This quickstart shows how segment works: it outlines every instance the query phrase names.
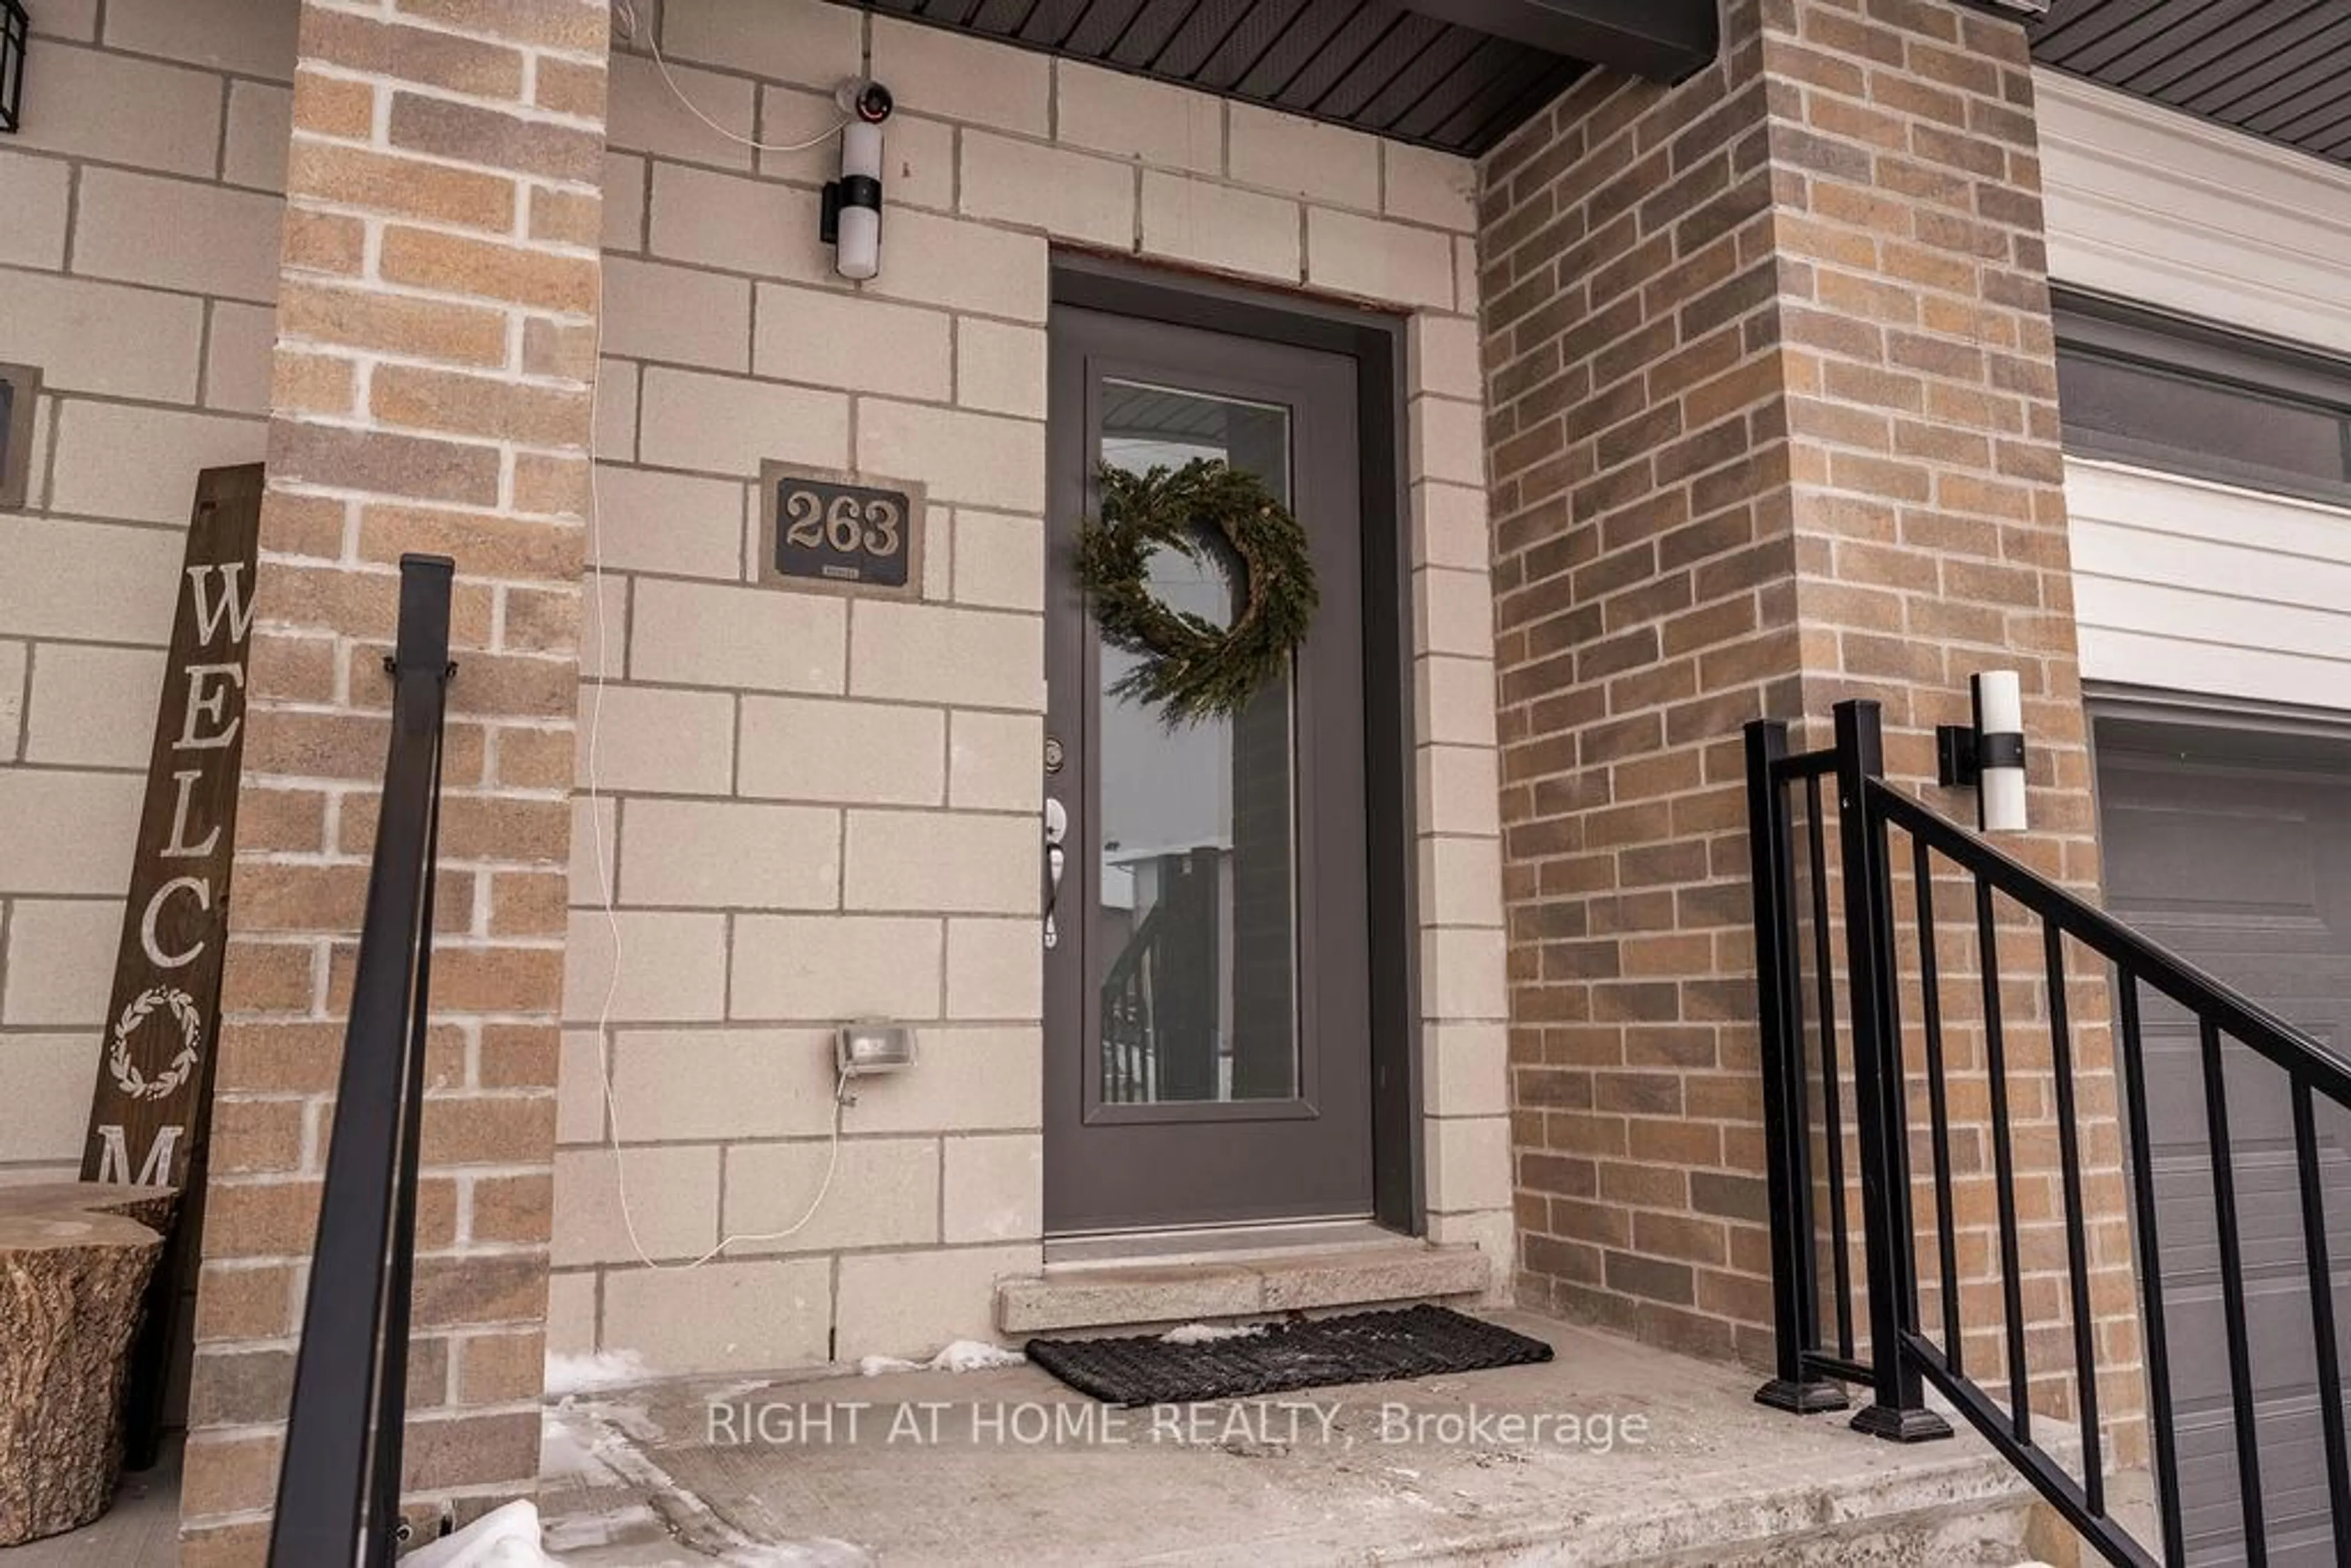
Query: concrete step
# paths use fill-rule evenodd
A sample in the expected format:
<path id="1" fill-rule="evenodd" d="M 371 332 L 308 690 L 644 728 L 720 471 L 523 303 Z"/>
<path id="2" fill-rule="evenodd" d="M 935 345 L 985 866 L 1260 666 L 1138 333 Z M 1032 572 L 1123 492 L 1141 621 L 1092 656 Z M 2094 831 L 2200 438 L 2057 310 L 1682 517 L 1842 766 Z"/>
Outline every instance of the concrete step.
<path id="1" fill-rule="evenodd" d="M 2047 1564 L 2029 1560 L 2049 1530 L 2064 1528 L 2036 1497 L 2021 1490 L 2006 1495 L 1882 1513 L 1861 1513 L 1834 1523 L 1758 1539 L 1719 1542 L 1697 1549 L 1621 1559 L 1622 1568 L 2048 1568 Z"/>
<path id="2" fill-rule="evenodd" d="M 996 1308 L 998 1329 L 1009 1335 L 1077 1329 L 1143 1328 L 1200 1321 L 1244 1321 L 1300 1311 L 1481 1297 L 1489 1286 L 1489 1261 L 1476 1247 L 1435 1245 L 1401 1239 L 1375 1246 L 1284 1250 L 1174 1262 L 1141 1260 L 1050 1267 L 1040 1276 L 1006 1281 L 998 1286 Z"/>
<path id="3" fill-rule="evenodd" d="M 1810 1431 L 1827 1435 L 1844 1449 L 1803 1483 L 1751 1490 L 1738 1487 L 1672 1489 L 1678 1509 L 1603 1507 L 1583 1521 L 1570 1552 L 1552 1546 L 1526 1552 L 1489 1542 L 1472 1552 L 1443 1551 L 1427 1554 L 1426 1561 L 1490 1568 L 1506 1563 L 1577 1564 L 1579 1568 L 2095 1568 L 2095 1559 L 2066 1523 L 2018 1475 L 1970 1435 L 1897 1452 L 1814 1421 Z"/>

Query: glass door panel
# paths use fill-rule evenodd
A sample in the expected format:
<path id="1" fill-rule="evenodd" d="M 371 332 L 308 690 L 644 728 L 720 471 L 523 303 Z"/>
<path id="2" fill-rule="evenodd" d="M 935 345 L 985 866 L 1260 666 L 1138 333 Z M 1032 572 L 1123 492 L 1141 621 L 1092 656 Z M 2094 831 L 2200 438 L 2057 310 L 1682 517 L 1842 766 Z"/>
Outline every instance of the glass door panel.
<path id="1" fill-rule="evenodd" d="M 1101 1101 L 1114 1104 L 1288 1099 L 1299 1093 L 1295 912 L 1293 683 L 1287 677 L 1259 694 L 1242 715 L 1172 728 L 1117 688 L 1141 661 L 1104 645 L 1098 658 L 1096 802 L 1101 853 L 1094 964 L 1101 1012 Z M 1290 416 L 1287 409 L 1112 379 L 1102 385 L 1101 461 L 1136 473 L 1210 458 L 1254 473 L 1285 506 L 1290 498 Z M 1236 612 L 1232 570 L 1221 538 L 1202 539 L 1197 556 L 1163 549 L 1151 559 L 1151 590 L 1168 606 L 1226 625 Z"/>

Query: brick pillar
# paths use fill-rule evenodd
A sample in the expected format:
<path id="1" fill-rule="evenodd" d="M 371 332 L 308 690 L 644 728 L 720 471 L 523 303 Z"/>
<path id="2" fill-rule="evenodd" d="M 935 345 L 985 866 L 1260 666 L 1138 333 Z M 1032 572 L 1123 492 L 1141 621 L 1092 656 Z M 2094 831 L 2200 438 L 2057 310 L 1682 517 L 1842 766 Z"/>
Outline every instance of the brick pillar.
<path id="1" fill-rule="evenodd" d="M 1806 720 L 1806 743 L 1825 744 L 1830 703 L 1859 695 L 1885 703 L 1890 773 L 1967 821 L 1972 805 L 1933 789 L 1932 726 L 1965 718 L 1970 672 L 2014 665 L 2026 687 L 2035 831 L 2002 846 L 2095 894 L 2095 838 L 2076 661 L 2030 62 L 2019 26 L 1933 0 L 1729 0 L 1723 56 L 1702 75 L 1671 89 L 1595 73 L 1485 163 L 1480 244 L 1494 527 L 1522 1297 L 1683 1349 L 1761 1362 L 1770 1347 L 1769 1270 L 1739 727 L 1760 715 Z M 2123 1374 L 2136 1364 L 2130 1265 L 2102 988 L 2075 987 L 2099 1319 Z M 2063 1320 L 2054 1154 L 2046 1095 L 2023 1092 L 2029 1309 L 2041 1330 Z M 1989 1215 L 1989 1148 L 1961 1128 L 1962 1221 Z M 1981 1229 L 1965 1238 L 1970 1278 L 1997 1280 Z M 1997 1327 L 1997 1287 L 1970 1287 L 1970 1315 Z M 2066 1365 L 2061 1335 L 2036 1337 L 2035 1372 Z M 2037 973 L 2031 940 L 2004 955 L 2009 976 Z M 1944 993 L 1964 1009 L 1970 946 Z M 2046 1040 L 2019 1047 L 2019 1069 L 2046 1068 Z M 1970 1339 L 1971 1367 L 1997 1366 L 1997 1344 Z"/>
<path id="2" fill-rule="evenodd" d="M 538 1467 L 556 1080 L 597 282 L 608 16 L 605 0 L 303 0 L 257 597 L 184 1492 L 183 1539 L 189 1563 L 256 1561 L 272 1500 L 386 743 L 389 687 L 379 664 L 392 632 L 399 554 L 421 549 L 455 557 L 455 649 L 421 1190 L 406 1458 L 412 1503 L 467 1517 L 534 1488 Z"/>

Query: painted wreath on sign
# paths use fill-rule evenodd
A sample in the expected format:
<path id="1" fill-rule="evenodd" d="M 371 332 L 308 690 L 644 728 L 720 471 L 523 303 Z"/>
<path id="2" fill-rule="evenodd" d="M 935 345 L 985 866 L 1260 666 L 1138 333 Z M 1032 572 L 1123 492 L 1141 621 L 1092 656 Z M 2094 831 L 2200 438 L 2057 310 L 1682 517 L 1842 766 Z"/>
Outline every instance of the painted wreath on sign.
<path id="1" fill-rule="evenodd" d="M 141 992 L 128 1004 L 112 1029 L 108 1066 L 120 1090 L 133 1100 L 159 1100 L 169 1097 L 187 1082 L 198 1063 L 203 1025 L 194 999 L 185 992 L 157 986 Z M 158 1009 L 168 1009 L 180 1030 L 183 1046 L 165 1070 L 151 1082 L 131 1060 L 129 1040 Z"/>
<path id="2" fill-rule="evenodd" d="M 1157 708 L 1168 728 L 1238 716 L 1257 695 L 1286 674 L 1320 601 L 1306 535 L 1297 518 L 1269 492 L 1259 477 L 1217 460 L 1198 459 L 1173 470 L 1161 466 L 1138 474 L 1102 465 L 1101 520 L 1081 525 L 1077 544 L 1077 570 L 1103 640 L 1143 661 L 1113 685 L 1113 694 Z M 1170 607 L 1152 593 L 1148 580 L 1149 559 L 1160 548 L 1212 562 L 1228 579 L 1239 609 L 1228 627 Z"/>

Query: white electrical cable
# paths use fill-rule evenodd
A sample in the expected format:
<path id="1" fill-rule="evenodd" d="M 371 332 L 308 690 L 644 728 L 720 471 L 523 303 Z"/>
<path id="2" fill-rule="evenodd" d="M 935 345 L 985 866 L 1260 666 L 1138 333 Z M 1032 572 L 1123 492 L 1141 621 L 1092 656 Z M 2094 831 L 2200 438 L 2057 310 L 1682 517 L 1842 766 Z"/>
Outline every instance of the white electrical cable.
<path id="1" fill-rule="evenodd" d="M 778 1231 L 726 1234 L 711 1249 L 687 1262 L 663 1262 L 651 1257 L 638 1235 L 628 1197 L 626 1164 L 619 1124 L 618 1099 L 605 1048 L 620 978 L 622 947 L 613 880 L 608 870 L 599 819 L 601 796 L 600 765 L 601 720 L 609 651 L 606 618 L 600 612 L 596 617 L 598 677 L 593 685 L 588 718 L 587 775 L 590 822 L 600 900 L 611 944 L 611 965 L 597 1022 L 595 1047 L 607 1121 L 607 1142 L 613 1158 L 616 1203 L 633 1254 L 647 1268 L 666 1271 L 690 1270 L 706 1264 L 737 1243 L 784 1239 L 806 1228 L 828 1196 L 838 1169 L 849 1083 L 845 1070 L 836 1076 L 826 1168 L 816 1193 L 796 1222 Z M 590 506 L 588 522 L 588 565 L 599 593 L 602 580 L 601 486 L 593 444 L 601 386 L 601 354 L 604 340 L 604 292 L 601 265 L 596 273 L 593 374 L 590 391 Z M 633 37 L 637 23 L 632 0 L 613 0 L 627 34 Z M 709 120 L 678 92 L 680 102 L 723 134 L 742 141 Z M 794 151 L 798 148 L 762 148 L 766 151 Z"/>
<path id="2" fill-rule="evenodd" d="M 717 135 L 747 148 L 764 152 L 796 152 L 813 149 L 841 132 L 851 121 L 847 115 L 822 132 L 801 141 L 790 143 L 764 143 L 735 132 L 708 115 L 687 97 L 674 77 L 653 29 L 647 29 L 643 36 L 661 77 L 680 105 Z M 639 25 L 632 0 L 613 0 L 615 13 L 622 18 L 623 36 L 632 41 L 638 37 Z"/>

